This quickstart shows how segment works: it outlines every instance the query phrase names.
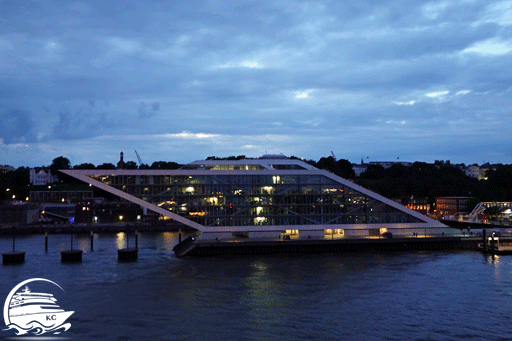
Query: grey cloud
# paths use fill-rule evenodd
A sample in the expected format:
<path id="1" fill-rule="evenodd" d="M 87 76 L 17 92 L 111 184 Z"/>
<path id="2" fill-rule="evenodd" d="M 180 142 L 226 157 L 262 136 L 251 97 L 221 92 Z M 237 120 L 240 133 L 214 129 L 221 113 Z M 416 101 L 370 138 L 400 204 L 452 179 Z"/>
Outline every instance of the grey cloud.
<path id="1" fill-rule="evenodd" d="M 155 102 L 151 104 L 150 108 L 149 109 L 145 102 L 141 102 L 139 108 L 137 109 L 138 117 L 141 119 L 145 118 L 149 118 L 155 116 L 157 112 L 158 112 L 160 108 L 160 104 L 159 102 Z"/>
<path id="2" fill-rule="evenodd" d="M 177 132 L 259 135 L 273 133 L 301 137 L 308 146 L 301 157 L 316 158 L 326 139 L 334 145 L 347 145 L 345 158 L 371 154 L 363 148 L 375 148 L 373 141 L 379 144 L 379 153 L 397 154 L 404 147 L 399 138 L 436 134 L 436 144 L 447 146 L 442 153 L 448 153 L 455 140 L 472 138 L 476 125 L 460 124 L 455 135 L 442 129 L 443 120 L 454 122 L 480 121 L 483 128 L 478 137 L 489 141 L 489 146 L 500 143 L 496 136 L 508 136 L 509 114 L 512 98 L 507 90 L 512 83 L 511 54 L 459 53 L 481 41 L 496 39 L 506 45 L 512 38 L 511 25 L 490 19 L 502 13 L 491 13 L 492 2 L 466 1 L 462 2 L 345 1 L 201 1 L 85 1 L 59 6 L 52 2 L 0 1 L 0 108 L 21 108 L 25 110 L 1 110 L 0 134 L 5 143 L 43 139 L 48 144 L 107 135 L 139 134 L 143 136 L 169 132 L 170 127 Z M 443 99 L 426 97 L 427 93 L 450 91 Z M 419 147 L 408 152 L 419 160 L 424 154 Z M 309 96 L 295 100 L 294 94 L 310 90 Z M 454 148 L 453 153 L 469 159 L 470 147 L 463 156 Z M 357 145 L 371 137 L 372 143 Z M 388 139 L 391 130 L 397 139 Z M 110 148 L 97 142 L 97 148 Z M 189 156 L 175 156 L 186 161 Z M 156 148 L 152 153 L 166 152 Z M 97 163 L 105 160 L 84 160 Z M 400 106 L 395 103 L 413 103 Z"/>
<path id="3" fill-rule="evenodd" d="M 53 130 L 53 136 L 50 138 L 55 138 L 65 140 L 80 139 L 92 137 L 100 135 L 110 130 L 112 132 L 117 124 L 117 122 L 112 119 L 105 113 L 94 113 L 81 109 L 76 112 L 72 112 L 68 109 L 61 109 L 58 113 L 58 121 Z"/>
<path id="4" fill-rule="evenodd" d="M 0 111 L 0 139 L 2 139 L 4 144 L 8 144 L 22 142 L 33 142 L 34 138 L 32 130 L 34 124 L 30 113 L 26 111 L 17 109 L 8 109 Z"/>

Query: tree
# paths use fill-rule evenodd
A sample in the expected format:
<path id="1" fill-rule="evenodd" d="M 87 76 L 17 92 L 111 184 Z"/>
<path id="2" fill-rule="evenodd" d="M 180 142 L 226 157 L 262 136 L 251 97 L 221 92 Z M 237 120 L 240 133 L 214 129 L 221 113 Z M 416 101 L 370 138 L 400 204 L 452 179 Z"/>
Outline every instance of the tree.
<path id="1" fill-rule="evenodd" d="M 29 169 L 27 168 L 21 167 L 13 171 L 9 171 L 4 173 L 0 173 L 0 200 L 24 200 L 29 194 Z"/>
<path id="2" fill-rule="evenodd" d="M 116 167 L 111 163 L 103 163 L 102 165 L 98 165 L 97 168 L 97 169 L 104 170 L 112 169 L 116 169 Z"/>
<path id="3" fill-rule="evenodd" d="M 361 173 L 360 177 L 362 178 L 373 179 L 373 180 L 381 178 L 384 174 L 384 167 L 380 165 L 370 164 L 365 172 Z"/>
<path id="4" fill-rule="evenodd" d="M 336 161 L 336 174 L 340 176 L 341 177 L 348 179 L 354 179 L 355 177 L 355 173 L 353 169 L 352 164 L 347 160 L 343 159 Z"/>
<path id="5" fill-rule="evenodd" d="M 156 161 L 151 165 L 150 169 L 177 169 L 181 167 L 181 165 L 175 162 Z"/>
<path id="6" fill-rule="evenodd" d="M 59 156 L 53 160 L 51 165 L 49 166 L 50 170 L 53 175 L 59 175 L 58 169 L 70 169 L 71 165 L 70 160 L 62 156 Z"/>
<path id="7" fill-rule="evenodd" d="M 124 166 L 125 169 L 137 169 L 137 164 L 133 161 L 127 161 Z"/>
<path id="8" fill-rule="evenodd" d="M 83 164 L 73 166 L 73 169 L 80 169 L 85 170 L 90 169 L 94 169 L 96 168 L 94 164 L 88 163 L 81 163 Z"/>
<path id="9" fill-rule="evenodd" d="M 59 170 L 71 169 L 71 165 L 70 160 L 65 157 L 61 156 L 59 156 L 52 161 L 52 163 L 49 168 L 52 175 L 56 175 L 62 184 L 63 183 L 75 183 L 76 181 L 71 177 L 63 173 L 59 172 Z"/>
<path id="10" fill-rule="evenodd" d="M 333 173 L 335 173 L 336 168 L 336 164 L 334 158 L 331 156 L 327 157 L 323 157 L 317 162 L 316 167 L 318 168 L 327 170 Z"/>

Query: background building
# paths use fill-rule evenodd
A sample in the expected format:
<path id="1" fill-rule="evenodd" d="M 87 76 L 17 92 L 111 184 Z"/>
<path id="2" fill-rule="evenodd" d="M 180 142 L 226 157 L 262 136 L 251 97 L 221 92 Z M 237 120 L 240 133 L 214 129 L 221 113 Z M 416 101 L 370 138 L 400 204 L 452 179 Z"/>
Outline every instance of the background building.
<path id="1" fill-rule="evenodd" d="M 468 205 L 472 197 L 437 197 L 435 200 L 436 212 L 437 216 L 441 217 L 448 216 L 452 216 L 458 213 L 469 213 L 470 208 Z"/>
<path id="2" fill-rule="evenodd" d="M 51 174 L 50 169 L 46 167 L 39 167 L 37 168 L 32 168 L 29 170 L 30 182 L 31 184 L 36 186 L 39 185 L 45 185 L 52 184 L 58 181 L 58 176 L 53 174 Z"/>
<path id="3" fill-rule="evenodd" d="M 30 191 L 29 196 L 30 202 L 39 203 L 74 203 L 88 199 L 93 197 L 93 191 L 75 191 L 69 190 L 71 191 Z"/>

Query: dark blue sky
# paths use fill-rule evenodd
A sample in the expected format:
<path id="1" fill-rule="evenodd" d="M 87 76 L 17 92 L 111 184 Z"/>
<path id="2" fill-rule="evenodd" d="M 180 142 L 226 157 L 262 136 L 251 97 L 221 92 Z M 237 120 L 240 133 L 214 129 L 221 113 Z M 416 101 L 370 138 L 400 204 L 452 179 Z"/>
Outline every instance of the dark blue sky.
<path id="1" fill-rule="evenodd" d="M 69 158 L 72 164 L 117 162 L 120 150 L 125 152 L 125 160 L 136 160 L 135 149 L 146 163 L 162 160 L 184 163 L 209 156 L 245 155 L 255 157 L 268 153 L 282 153 L 316 160 L 333 152 L 339 157 L 358 163 L 363 158 L 374 161 L 395 160 L 432 162 L 440 159 L 469 164 L 488 162 L 512 163 L 511 116 L 512 100 L 512 1 L 444 1 L 422 2 L 398 1 L 153 1 L 0 1 L 0 164 L 31 166 L 49 164 L 57 155 Z"/>

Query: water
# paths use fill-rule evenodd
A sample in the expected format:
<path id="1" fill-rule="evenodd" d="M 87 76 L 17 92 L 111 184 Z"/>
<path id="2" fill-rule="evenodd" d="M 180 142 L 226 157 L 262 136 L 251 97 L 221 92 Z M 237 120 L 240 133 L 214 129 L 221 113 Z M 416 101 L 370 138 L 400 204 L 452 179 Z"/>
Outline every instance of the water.
<path id="1" fill-rule="evenodd" d="M 0 266 L 0 301 L 2 305 L 12 288 L 26 279 L 40 277 L 56 282 L 66 291 L 65 297 L 59 301 L 60 307 L 76 311 L 68 320 L 72 328 L 59 336 L 79 340 L 344 340 L 512 340 L 512 256 L 488 257 L 476 252 L 353 253 L 329 254 L 307 254 L 176 259 L 172 251 L 178 237 L 175 233 L 150 233 L 139 236 L 139 260 L 132 263 L 118 263 L 116 250 L 126 246 L 125 235 L 107 234 L 97 235 L 94 242 L 95 252 L 89 252 L 89 235 L 74 236 L 74 246 L 84 251 L 82 264 L 61 264 L 59 250 L 69 249 L 70 237 L 66 235 L 49 235 L 49 253 L 44 252 L 44 236 L 17 237 L 15 249 L 26 252 L 26 261 L 23 265 Z M 0 238 L 0 252 L 12 251 L 12 238 Z M 0 331 L 0 338 L 13 337 L 13 332 Z M 131 235 L 130 246 L 135 244 Z"/>

